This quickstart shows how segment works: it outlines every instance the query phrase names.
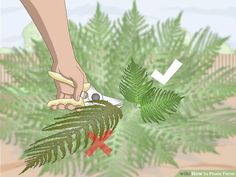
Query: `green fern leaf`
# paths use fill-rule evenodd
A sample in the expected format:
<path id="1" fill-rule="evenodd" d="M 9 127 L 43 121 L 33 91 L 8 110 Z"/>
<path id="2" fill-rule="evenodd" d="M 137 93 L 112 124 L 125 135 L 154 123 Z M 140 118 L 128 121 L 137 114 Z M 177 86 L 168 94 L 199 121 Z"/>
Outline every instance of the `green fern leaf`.
<path id="1" fill-rule="evenodd" d="M 159 88 L 154 88 L 150 90 L 145 95 L 142 100 L 141 107 L 141 114 L 144 121 L 145 122 L 158 122 L 161 120 L 165 120 L 165 114 L 171 114 L 177 111 L 177 108 L 180 102 L 183 97 L 179 96 L 179 95 L 172 91 L 163 90 Z"/>
<path id="2" fill-rule="evenodd" d="M 145 65 L 149 72 L 153 72 L 154 69 L 158 69 L 161 72 L 165 72 L 175 58 L 179 60 L 181 60 L 183 54 L 185 50 L 186 36 L 186 31 L 181 27 L 181 23 L 182 13 L 181 13 L 175 18 L 170 18 L 165 21 L 166 22 L 157 22 L 157 23 L 150 32 L 149 36 L 150 34 L 151 41 L 145 45 L 149 44 L 154 45 L 150 55 L 145 59 Z"/>
<path id="3" fill-rule="evenodd" d="M 41 166 L 45 164 L 51 162 L 55 162 L 60 156 L 63 160 L 67 153 L 71 154 L 75 152 L 84 144 L 84 148 L 86 148 L 88 144 L 88 138 L 87 134 L 91 129 L 95 135 L 102 135 L 106 131 L 110 129 L 114 130 L 117 124 L 122 117 L 122 113 L 120 109 L 106 101 L 101 100 L 99 101 L 92 101 L 97 105 L 88 106 L 81 108 L 81 111 L 76 112 L 68 114 L 61 117 L 55 119 L 59 121 L 43 129 L 46 131 L 55 130 L 61 130 L 60 132 L 56 133 L 45 138 L 39 140 L 32 144 L 31 144 L 30 148 L 25 151 L 26 161 L 26 168 L 20 173 L 23 173 L 29 169 L 37 166 Z"/>
<path id="4" fill-rule="evenodd" d="M 212 32 L 209 28 L 204 28 L 206 29 L 202 29 L 195 33 L 186 47 L 184 52 L 182 56 L 181 57 L 181 62 L 183 63 L 183 67 L 181 69 L 176 75 L 167 85 L 168 88 L 174 88 L 176 84 L 180 82 L 182 83 L 180 87 L 183 87 L 180 89 L 186 92 L 185 88 L 190 86 L 188 85 L 196 84 L 193 82 L 195 82 L 201 79 L 203 75 L 207 74 L 207 70 L 211 68 L 212 67 L 215 60 L 215 58 L 219 53 L 219 51 L 222 45 L 228 38 L 221 38 L 216 34 Z M 183 77 L 183 75 L 188 75 L 188 77 Z M 196 88 L 191 87 L 194 89 Z"/>
<path id="5" fill-rule="evenodd" d="M 141 63 L 145 58 L 146 52 L 141 45 L 141 41 L 143 41 L 144 36 L 147 32 L 149 30 L 149 26 L 146 22 L 144 16 L 140 14 L 137 8 L 136 2 L 134 0 L 132 8 L 129 11 L 125 12 L 122 18 L 118 19 L 114 26 L 113 25 L 114 34 L 112 37 L 112 42 L 110 50 L 108 57 L 110 59 L 106 69 L 107 73 L 106 77 L 108 77 L 109 81 L 107 84 L 109 87 L 108 93 L 117 97 L 121 96 L 119 92 L 119 87 L 115 87 L 119 85 L 120 81 L 123 71 L 127 66 L 130 58 L 135 57 L 137 61 Z"/>
<path id="6" fill-rule="evenodd" d="M 140 104 L 144 95 L 152 88 L 152 84 L 153 82 L 148 79 L 148 75 L 145 69 L 140 66 L 133 61 L 133 59 L 132 58 L 131 62 L 125 70 L 120 85 L 120 91 L 127 101 L 129 101 L 133 103 Z"/>

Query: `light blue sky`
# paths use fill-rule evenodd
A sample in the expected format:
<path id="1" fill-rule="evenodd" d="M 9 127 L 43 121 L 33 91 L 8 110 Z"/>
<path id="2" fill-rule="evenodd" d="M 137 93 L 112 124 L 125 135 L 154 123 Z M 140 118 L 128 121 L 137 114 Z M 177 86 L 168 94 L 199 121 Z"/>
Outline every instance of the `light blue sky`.
<path id="1" fill-rule="evenodd" d="M 236 0 L 137 0 L 137 4 L 140 11 L 146 18 L 148 22 L 153 24 L 158 20 L 164 20 L 169 17 L 175 17 L 180 11 L 184 11 L 182 22 L 183 27 L 189 31 L 194 32 L 202 27 L 209 26 L 221 36 L 231 36 L 229 43 L 233 48 L 236 48 Z M 23 46 L 22 35 L 22 29 L 31 21 L 30 17 L 25 10 L 19 0 L 0 0 L 0 10 L 1 14 L 0 23 L 0 47 Z M 85 23 L 94 13 L 97 1 L 95 0 L 66 0 L 69 18 L 76 22 Z M 102 8 L 113 20 L 121 16 L 123 12 L 131 8 L 133 0 L 99 0 Z"/>

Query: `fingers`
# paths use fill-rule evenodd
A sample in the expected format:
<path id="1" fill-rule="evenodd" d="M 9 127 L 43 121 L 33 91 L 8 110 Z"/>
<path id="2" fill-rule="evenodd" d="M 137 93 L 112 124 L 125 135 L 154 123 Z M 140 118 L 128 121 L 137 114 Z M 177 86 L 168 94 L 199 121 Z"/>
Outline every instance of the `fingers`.
<path id="1" fill-rule="evenodd" d="M 66 110 L 64 109 L 73 110 L 77 107 L 71 104 L 62 105 L 64 104 L 57 104 L 59 105 L 55 105 L 50 108 L 53 110 Z"/>
<path id="2" fill-rule="evenodd" d="M 64 94 L 57 89 L 57 93 L 56 98 L 59 99 L 64 98 Z M 55 105 L 51 106 L 51 108 L 52 110 L 56 110 L 62 108 L 60 105 Z"/>
<path id="3" fill-rule="evenodd" d="M 71 86 L 68 86 L 64 84 L 62 84 L 58 82 L 55 83 L 57 89 L 57 93 L 56 98 L 59 99 L 71 99 L 72 97 L 72 95 L 74 88 L 71 88 Z M 63 110 L 67 109 L 72 110 L 76 107 L 72 105 L 57 104 L 59 105 L 55 105 L 51 106 L 51 109 L 54 110 Z M 70 94 L 67 94 L 63 93 L 62 90 L 63 90 Z"/>
<path id="4" fill-rule="evenodd" d="M 74 110 L 76 106 L 75 106 L 71 104 L 65 104 L 67 105 L 61 104 L 56 104 L 58 105 L 54 105 L 50 107 L 52 110 L 59 110 L 57 109 L 62 110 L 68 109 L 70 110 Z M 57 98 L 58 99 L 71 99 L 72 97 L 72 95 L 66 94 L 59 92 L 58 91 Z"/>
<path id="5" fill-rule="evenodd" d="M 73 79 L 74 87 L 75 85 L 73 96 L 74 100 L 79 101 L 80 99 L 83 88 L 83 79 L 79 78 L 74 80 Z"/>
<path id="6" fill-rule="evenodd" d="M 66 109 L 73 110 L 76 108 L 75 106 L 71 104 L 67 104 L 66 107 Z"/>
<path id="7" fill-rule="evenodd" d="M 65 94 L 59 91 L 58 92 L 56 97 L 57 99 L 61 99 L 65 98 Z"/>
<path id="8" fill-rule="evenodd" d="M 55 79 L 55 83 L 57 90 L 57 95 L 56 97 L 58 101 L 60 99 L 64 101 L 59 102 L 54 102 L 49 101 L 52 103 L 50 107 L 54 110 L 59 109 L 67 109 L 71 110 L 75 109 L 75 104 L 77 104 L 76 102 L 80 103 L 81 97 L 80 99 L 82 91 L 87 88 L 87 90 L 89 89 L 90 85 L 91 84 L 88 84 L 84 86 L 84 76 L 83 74 L 78 67 L 73 67 L 69 70 L 65 70 L 63 69 L 56 71 L 59 73 L 55 73 L 51 72 L 52 73 L 63 78 L 63 81 L 59 79 L 55 77 L 52 78 Z M 70 100 L 70 99 L 74 100 L 72 102 L 73 104 L 66 102 L 62 99 Z M 69 80 L 72 83 L 68 85 L 68 83 L 64 82 L 65 79 Z M 54 105 L 52 105 L 52 104 L 54 103 Z"/>
<path id="9" fill-rule="evenodd" d="M 66 104 L 65 107 L 65 109 L 74 110 L 75 108 L 75 106 L 71 104 Z M 72 98 L 72 95 L 65 95 L 64 99 L 65 98 L 69 98 L 68 99 Z"/>
<path id="10" fill-rule="evenodd" d="M 62 110 L 65 109 L 65 106 L 61 104 L 57 105 L 55 105 L 53 106 L 53 110 L 60 109 Z M 57 99 L 63 99 L 65 96 L 65 94 L 59 91 L 58 91 L 57 95 Z"/>

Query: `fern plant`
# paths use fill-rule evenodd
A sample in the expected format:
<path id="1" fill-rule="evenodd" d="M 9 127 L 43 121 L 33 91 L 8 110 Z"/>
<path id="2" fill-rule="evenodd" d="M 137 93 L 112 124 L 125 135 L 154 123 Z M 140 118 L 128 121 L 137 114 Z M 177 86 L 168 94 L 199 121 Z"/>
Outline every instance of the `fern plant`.
<path id="1" fill-rule="evenodd" d="M 236 80 L 230 80 L 226 78 L 235 78 L 236 67 L 231 68 L 227 66 L 220 68 L 211 74 L 208 70 L 212 67 L 221 45 L 228 39 L 219 37 L 208 28 L 201 29 L 192 35 L 189 40 L 186 40 L 186 31 L 181 28 L 181 14 L 164 22 L 157 22 L 155 26 L 148 25 L 144 18 L 139 12 L 134 1 L 133 8 L 125 13 L 121 18 L 114 22 L 110 21 L 107 15 L 102 12 L 98 5 L 95 16 L 85 25 L 77 24 L 70 22 L 70 32 L 74 50 L 78 61 L 89 76 L 90 81 L 105 95 L 123 99 L 122 94 L 129 99 L 141 102 L 138 107 L 126 100 L 122 108 L 123 118 L 119 122 L 112 137 L 105 142 L 113 151 L 109 157 L 104 157 L 103 152 L 98 151 L 88 158 L 84 158 L 84 152 L 79 150 L 71 156 L 67 156 L 63 159 L 51 164 L 42 165 L 41 175 L 48 172 L 55 174 L 64 174 L 68 176 L 75 176 L 77 171 L 88 176 L 95 175 L 105 177 L 137 176 L 137 170 L 150 165 L 160 165 L 166 163 L 178 166 L 174 158 L 177 152 L 216 152 L 214 146 L 219 138 L 227 138 L 236 134 L 236 113 L 235 109 L 219 106 L 223 104 L 225 100 L 236 93 Z M 51 112 L 46 106 L 47 101 L 54 98 L 55 89 L 52 80 L 47 76 L 47 72 L 50 68 L 50 55 L 43 41 L 34 41 L 35 59 L 32 59 L 32 54 L 23 49 L 18 49 L 1 62 L 15 81 L 0 87 L 0 98 L 0 122 L 1 131 L 0 138 L 7 142 L 16 143 L 24 149 L 30 144 L 43 137 L 52 135 L 47 131 L 41 131 L 42 128 L 55 123 L 52 118 L 64 115 L 66 111 Z M 119 92 L 119 85 L 122 79 L 123 72 L 129 63 L 132 56 L 138 66 L 144 66 L 150 75 L 155 68 L 164 73 L 175 58 L 183 63 L 182 67 L 166 85 L 161 85 L 155 81 L 147 89 L 157 87 L 149 92 L 157 96 L 143 99 L 138 96 L 128 98 L 125 91 Z M 175 111 L 175 105 L 171 105 L 171 109 L 166 110 L 165 121 L 159 121 L 163 115 L 153 118 L 152 113 L 145 118 L 142 112 L 149 112 L 152 106 L 143 107 L 142 102 L 146 103 L 151 101 L 154 106 L 157 102 L 161 110 L 163 105 L 172 103 L 171 99 L 179 98 L 184 96 L 175 114 L 167 114 Z M 169 95 L 167 100 L 160 100 L 158 94 Z M 167 90 L 171 90 L 180 95 L 170 94 Z M 144 123 L 143 117 L 147 122 L 151 119 L 152 123 Z M 148 79 L 143 81 L 150 84 Z M 159 124 L 153 122 L 153 120 L 157 120 Z M 130 91 L 126 93 L 135 94 Z M 145 73 L 141 68 L 141 73 Z"/>
<path id="2" fill-rule="evenodd" d="M 86 148 L 88 144 L 88 138 L 89 128 L 96 136 L 98 135 L 102 136 L 107 130 L 114 130 L 119 120 L 122 116 L 121 110 L 117 107 L 105 101 L 92 101 L 92 103 L 98 103 L 98 105 L 80 107 L 80 111 L 74 112 L 55 119 L 59 121 L 42 129 L 48 131 L 56 130 L 60 130 L 60 132 L 41 139 L 32 144 L 25 152 L 26 160 L 26 168 L 21 172 L 23 173 L 29 169 L 37 166 L 41 166 L 48 163 L 57 161 L 59 155 L 59 149 L 63 160 L 66 154 L 67 149 L 70 154 L 75 153 L 79 148 L 82 143 L 84 143 L 84 148 Z M 152 88 L 152 81 L 148 81 L 147 74 L 144 68 L 138 66 L 132 59 L 131 63 L 125 71 L 120 87 L 122 93 L 127 100 L 141 105 L 141 115 L 144 122 L 158 122 L 158 120 L 164 120 L 164 113 L 169 113 L 176 112 L 176 108 L 182 98 L 173 92 L 171 91 L 164 91 L 161 89 Z M 145 80 L 148 82 L 143 82 Z"/>

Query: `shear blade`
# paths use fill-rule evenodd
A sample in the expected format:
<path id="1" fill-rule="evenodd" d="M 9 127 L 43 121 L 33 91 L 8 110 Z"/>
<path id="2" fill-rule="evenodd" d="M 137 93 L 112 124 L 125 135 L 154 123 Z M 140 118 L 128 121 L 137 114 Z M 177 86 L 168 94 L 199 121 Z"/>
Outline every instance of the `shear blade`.
<path id="1" fill-rule="evenodd" d="M 118 107 L 122 107 L 122 103 L 123 104 L 121 100 L 113 98 L 107 96 L 103 96 L 103 100 L 107 101 L 112 104 Z"/>
<path id="2" fill-rule="evenodd" d="M 88 95 L 88 98 L 84 100 L 87 101 L 99 100 L 103 100 L 107 101 L 112 104 L 118 107 L 122 107 L 122 101 L 118 99 L 113 98 L 106 96 L 105 96 L 98 92 L 95 88 L 91 86 L 89 90 L 87 91 Z M 88 105 L 92 105 L 91 103 L 87 102 L 84 104 Z"/>

